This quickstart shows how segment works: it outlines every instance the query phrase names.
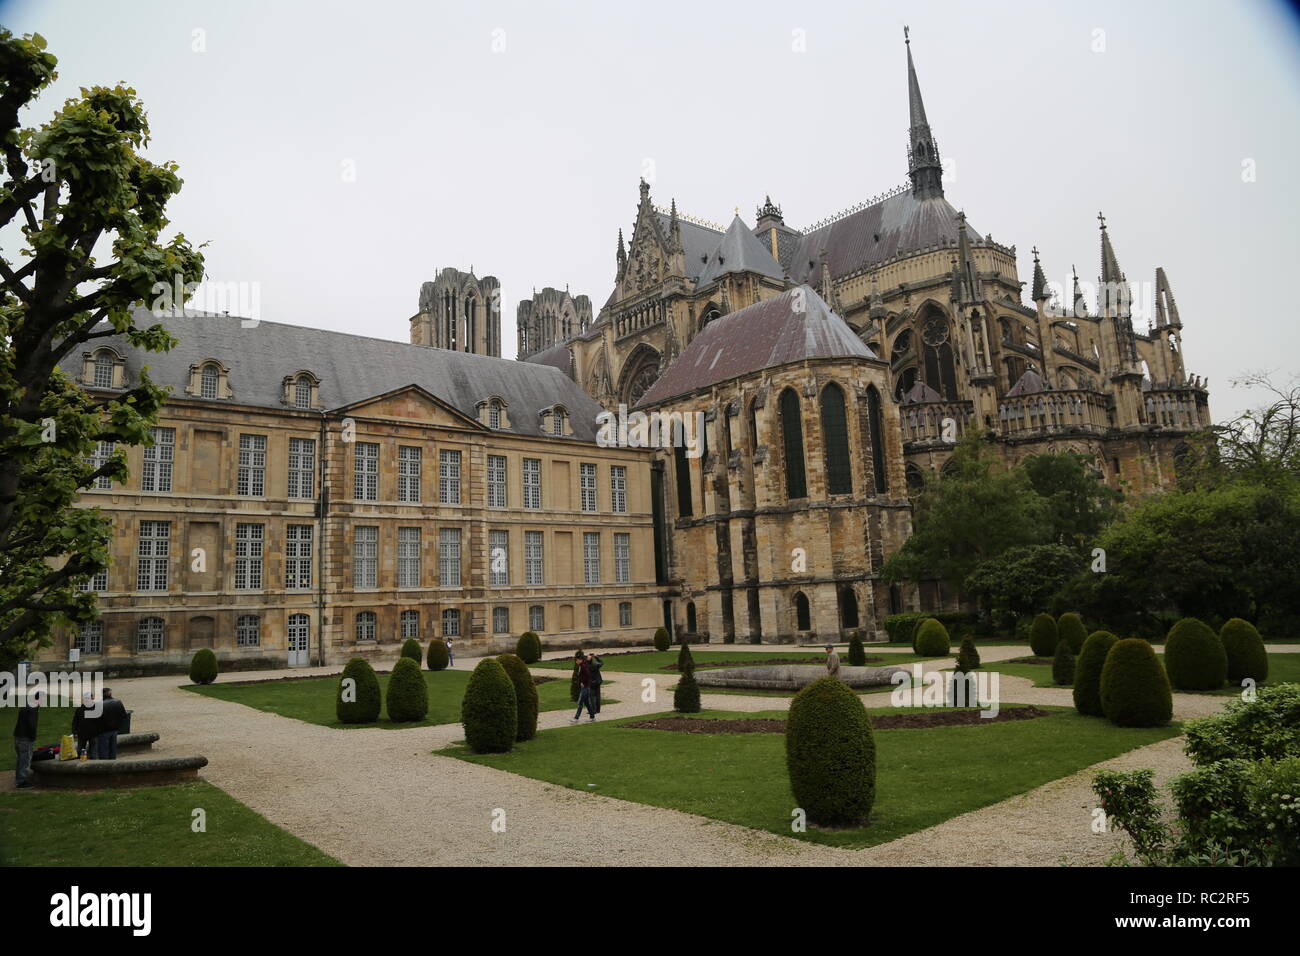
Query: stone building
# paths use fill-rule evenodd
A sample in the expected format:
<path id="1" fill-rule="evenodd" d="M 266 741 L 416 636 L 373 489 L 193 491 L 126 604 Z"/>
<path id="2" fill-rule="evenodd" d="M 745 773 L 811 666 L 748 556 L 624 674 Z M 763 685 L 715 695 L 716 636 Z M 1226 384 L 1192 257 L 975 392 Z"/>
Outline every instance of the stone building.
<path id="1" fill-rule="evenodd" d="M 479 279 L 474 276 L 472 267 L 468 274 L 449 267 L 438 272 L 436 279 L 421 286 L 419 297 L 419 311 L 410 320 L 412 343 L 455 351 L 500 357 L 501 352 L 500 319 L 500 285 L 496 277 L 489 276 Z"/>

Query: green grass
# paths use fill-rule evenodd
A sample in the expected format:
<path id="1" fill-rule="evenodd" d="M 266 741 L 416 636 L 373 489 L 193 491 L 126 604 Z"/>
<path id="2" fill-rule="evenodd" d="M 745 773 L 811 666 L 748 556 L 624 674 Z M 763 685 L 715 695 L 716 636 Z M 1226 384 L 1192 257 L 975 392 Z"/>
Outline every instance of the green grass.
<path id="1" fill-rule="evenodd" d="M 336 719 L 336 696 L 339 680 L 336 676 L 244 684 L 218 683 L 203 686 L 187 685 L 186 690 L 306 722 L 339 729 L 371 727 L 397 729 L 455 723 L 461 720 L 461 702 L 472 670 L 447 670 L 435 672 L 422 670 L 429 693 L 429 711 L 424 721 L 401 723 L 389 721 L 383 709 L 379 721 L 366 724 L 343 724 Z M 575 706 L 569 699 L 569 681 L 561 679 L 538 685 L 540 712 L 559 710 Z M 390 674 L 378 674 L 381 691 L 386 696 Z M 617 699 L 602 695 L 602 704 L 615 704 Z M 604 687 L 614 682 L 606 681 Z"/>
<path id="2" fill-rule="evenodd" d="M 755 666 L 762 665 L 765 658 L 795 659 L 811 664 L 824 664 L 826 656 L 824 650 L 814 653 L 795 651 L 780 653 L 737 651 L 701 651 L 693 646 L 691 652 L 698 671 L 721 666 L 734 661 L 751 662 Z M 604 670 L 611 673 L 636 673 L 675 676 L 678 649 L 665 652 L 651 651 L 617 656 L 612 654 L 604 658 Z M 892 654 L 876 656 L 886 657 L 885 661 L 869 663 L 869 666 L 905 665 L 923 659 L 913 654 Z M 530 666 L 537 668 L 571 671 L 574 662 L 571 657 L 543 661 Z M 840 651 L 841 666 L 847 666 L 847 652 Z M 873 656 L 868 646 L 867 657 Z M 673 664 L 675 669 L 664 669 Z"/>
<path id="3" fill-rule="evenodd" d="M 337 860 L 273 824 L 215 786 L 202 781 L 178 785 L 103 792 L 22 791 L 0 794 L 0 866 L 174 866 L 197 867 L 236 866 L 340 866 Z M 196 833 L 191 829 L 196 807 L 206 811 L 206 832 Z"/>
<path id="4" fill-rule="evenodd" d="M 869 826 L 851 830 L 790 833 L 792 803 L 786 771 L 783 734 L 701 735 L 621 727 L 627 721 L 543 731 L 534 739 L 503 755 L 474 755 L 463 747 L 450 747 L 439 753 L 582 791 L 673 809 L 824 844 L 853 848 L 876 845 L 937 824 L 956 815 L 998 802 L 1127 751 L 1179 734 L 1179 725 L 1150 729 L 1118 728 L 1099 718 L 1081 717 L 1068 708 L 1051 709 L 1051 717 L 981 726 L 876 731 L 878 769 L 876 802 Z M 699 716 L 726 719 L 787 716 L 781 710 L 744 714 L 705 710 Z M 897 714 L 900 708 L 876 708 L 872 714 Z M 968 850 L 954 845 L 953 853 L 962 854 Z"/>
<path id="5" fill-rule="evenodd" d="M 1025 678 L 1034 681 L 1035 687 L 1058 687 L 1051 679 L 1051 664 L 1042 665 L 1023 663 L 990 662 L 982 668 L 988 671 L 996 670 L 1003 674 Z M 1269 676 L 1262 686 L 1300 682 L 1300 653 L 1269 653 L 1268 657 L 1269 663 Z M 1235 696 L 1241 692 L 1241 688 L 1235 685 L 1209 691 L 1175 691 L 1181 693 L 1205 694 L 1211 696 Z M 1157 656 L 1163 665 L 1164 655 L 1158 651 Z"/>

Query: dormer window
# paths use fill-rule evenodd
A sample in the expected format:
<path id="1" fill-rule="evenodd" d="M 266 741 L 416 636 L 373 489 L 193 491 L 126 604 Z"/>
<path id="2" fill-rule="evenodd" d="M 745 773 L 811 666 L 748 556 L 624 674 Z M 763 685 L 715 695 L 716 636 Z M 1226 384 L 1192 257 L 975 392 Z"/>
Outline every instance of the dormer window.
<path id="1" fill-rule="evenodd" d="M 307 410 L 322 408 L 319 393 L 319 379 L 309 371 L 302 370 L 285 377 L 282 382 L 282 403 L 288 407 Z"/>
<path id="2" fill-rule="evenodd" d="M 564 436 L 564 415 L 562 411 L 557 410 L 552 413 L 551 422 L 551 431 L 553 435 L 560 436 Z"/>
<path id="3" fill-rule="evenodd" d="M 214 399 L 218 397 L 219 391 L 219 372 L 216 366 L 209 364 L 203 366 L 201 370 L 200 391 L 200 397 L 207 399 Z"/>
<path id="4" fill-rule="evenodd" d="M 125 384 L 125 371 L 123 358 L 112 347 L 99 347 L 92 353 L 83 353 L 83 368 L 80 381 L 87 386 L 100 389 L 122 388 Z"/>
<path id="5" fill-rule="evenodd" d="M 190 366 L 189 381 L 185 390 L 187 395 L 204 399 L 232 399 L 228 376 L 228 369 L 215 359 L 208 359 Z"/>
<path id="6" fill-rule="evenodd" d="M 510 425 L 506 402 L 500 396 L 493 396 L 478 403 L 477 408 L 478 420 L 492 430 L 509 429 Z"/>
<path id="7" fill-rule="evenodd" d="M 101 349 L 95 356 L 93 382 L 96 388 L 111 388 L 113 383 L 115 363 L 110 352 Z"/>

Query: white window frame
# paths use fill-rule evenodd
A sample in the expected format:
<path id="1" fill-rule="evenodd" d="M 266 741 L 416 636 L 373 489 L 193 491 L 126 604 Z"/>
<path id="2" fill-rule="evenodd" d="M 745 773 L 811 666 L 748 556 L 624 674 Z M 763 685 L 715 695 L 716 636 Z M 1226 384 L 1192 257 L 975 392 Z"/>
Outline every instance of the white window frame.
<path id="1" fill-rule="evenodd" d="M 593 513 L 597 511 L 597 466 L 593 463 L 580 463 L 579 469 L 580 485 L 580 501 L 581 511 Z"/>
<path id="2" fill-rule="evenodd" d="M 286 527 L 285 550 L 285 590 L 303 590 L 312 588 L 312 566 L 314 530 L 313 525 L 291 524 Z"/>
<path id="3" fill-rule="evenodd" d="M 141 487 L 145 492 L 172 492 L 173 467 L 175 446 L 175 428 L 159 426 L 151 429 L 153 444 L 144 447 L 143 452 Z"/>
<path id="4" fill-rule="evenodd" d="M 236 633 L 236 647 L 253 647 L 260 646 L 260 616 L 253 614 L 245 614 L 237 616 Z"/>
<path id="5" fill-rule="evenodd" d="M 509 620 L 509 608 L 505 606 L 498 606 L 493 608 L 493 632 L 496 634 L 506 634 L 510 633 Z"/>
<path id="6" fill-rule="evenodd" d="M 364 525 L 354 527 L 353 572 L 353 587 L 359 589 L 373 589 L 378 587 L 378 526 Z"/>
<path id="7" fill-rule="evenodd" d="M 421 499 L 421 484 L 422 450 L 419 446 L 398 446 L 398 502 L 418 503 Z"/>
<path id="8" fill-rule="evenodd" d="M 166 591 L 168 587 L 171 521 L 141 521 L 138 534 L 136 591 Z"/>
<path id="9" fill-rule="evenodd" d="M 527 509 L 540 509 L 542 505 L 541 459 L 525 458 L 522 461 L 522 471 L 523 507 Z"/>
<path id="10" fill-rule="evenodd" d="M 487 507 L 492 508 L 506 509 L 508 498 L 508 459 L 503 455 L 487 455 Z"/>
<path id="11" fill-rule="evenodd" d="M 444 527 L 439 529 L 439 582 L 441 587 L 461 587 L 461 528 Z"/>
<path id="12" fill-rule="evenodd" d="M 263 564 L 265 525 L 257 523 L 241 523 L 236 523 L 234 588 L 238 590 L 261 590 L 263 586 Z"/>
<path id="13" fill-rule="evenodd" d="M 584 584 L 600 584 L 600 532 L 583 532 L 583 562 Z"/>
<path id="14" fill-rule="evenodd" d="M 545 573 L 544 556 L 544 544 L 543 531 L 524 531 L 524 546 L 525 586 L 543 586 Z"/>
<path id="15" fill-rule="evenodd" d="M 287 488 L 288 497 L 295 499 L 314 499 L 316 440 L 312 439 L 290 437 L 289 442 Z"/>
<path id="16" fill-rule="evenodd" d="M 615 513 L 627 513 L 626 466 L 619 466 L 615 465 L 610 467 L 611 501 L 611 511 Z"/>
<path id="17" fill-rule="evenodd" d="M 461 504 L 461 454 L 460 450 L 440 449 L 439 454 L 439 504 Z"/>
<path id="18" fill-rule="evenodd" d="M 398 527 L 397 560 L 398 588 L 419 588 L 421 584 L 421 529 L 417 527 Z"/>
<path id="19" fill-rule="evenodd" d="M 489 533 L 489 586 L 496 587 L 502 587 L 509 586 L 510 581 L 509 564 L 510 560 L 509 549 L 509 531 L 500 529 L 491 529 Z M 504 567 L 501 571 L 496 569 L 496 552 L 499 547 L 504 553 Z"/>
<path id="20" fill-rule="evenodd" d="M 373 501 L 378 500 L 379 458 L 379 444 L 372 442 L 355 442 L 354 447 L 354 500 Z"/>
<path id="21" fill-rule="evenodd" d="M 249 434 L 240 434 L 239 439 L 239 460 L 236 495 L 248 497 L 265 497 L 265 471 L 267 440 L 265 435 Z"/>
<path id="22" fill-rule="evenodd" d="M 625 584 L 631 582 L 630 565 L 631 556 L 630 533 L 622 532 L 614 532 L 615 583 Z"/>

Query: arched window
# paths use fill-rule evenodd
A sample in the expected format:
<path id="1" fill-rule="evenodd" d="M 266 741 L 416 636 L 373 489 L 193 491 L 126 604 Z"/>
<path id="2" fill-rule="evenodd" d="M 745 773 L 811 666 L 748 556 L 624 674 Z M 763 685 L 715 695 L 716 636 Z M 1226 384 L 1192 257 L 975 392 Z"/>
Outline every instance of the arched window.
<path id="1" fill-rule="evenodd" d="M 557 407 L 553 409 L 551 417 L 551 431 L 554 436 L 564 436 L 565 411 L 561 408 Z"/>
<path id="2" fill-rule="evenodd" d="M 871 446 L 872 472 L 873 487 L 876 494 L 884 494 L 887 490 L 886 483 L 884 437 L 880 394 L 874 386 L 868 386 L 866 393 L 866 408 L 868 420 L 868 429 Z"/>
<path id="3" fill-rule="evenodd" d="M 201 368 L 200 395 L 203 398 L 213 399 L 218 397 L 219 372 L 215 365 L 209 364 Z"/>
<path id="4" fill-rule="evenodd" d="M 903 355 L 911 349 L 912 345 L 912 333 L 910 329 L 905 329 L 895 338 L 890 355 L 891 360 L 895 359 Z"/>
<path id="5" fill-rule="evenodd" d="M 403 640 L 419 638 L 419 612 L 416 610 L 403 610 L 399 617 L 400 635 Z"/>
<path id="6" fill-rule="evenodd" d="M 853 629 L 859 627 L 858 601 L 855 593 L 851 587 L 841 587 L 840 592 L 840 628 L 845 629 Z"/>
<path id="7" fill-rule="evenodd" d="M 781 393 L 780 406 L 784 453 L 787 497 L 791 499 L 805 498 L 807 494 L 801 416 L 800 400 L 794 389 L 788 388 Z"/>
<path id="8" fill-rule="evenodd" d="M 237 617 L 236 642 L 239 647 L 260 645 L 260 621 L 257 615 L 246 614 Z"/>
<path id="9" fill-rule="evenodd" d="M 917 377 L 917 370 L 915 366 L 910 366 L 900 371 L 896 376 L 895 397 L 896 401 L 901 402 L 903 398 L 913 387 L 916 383 Z"/>
<path id="10" fill-rule="evenodd" d="M 697 627 L 697 616 L 695 602 L 688 602 L 686 610 L 687 624 L 687 632 L 692 634 L 696 633 Z"/>
<path id="11" fill-rule="evenodd" d="M 357 612 L 355 619 L 355 637 L 358 642 L 376 640 L 377 621 L 375 613 L 370 611 Z"/>
<path id="12" fill-rule="evenodd" d="M 148 617 L 139 620 L 137 635 L 137 650 L 145 652 L 156 651 L 162 651 L 165 645 L 164 636 L 165 632 L 163 619 L 156 617 Z"/>
<path id="13" fill-rule="evenodd" d="M 451 608 L 442 610 L 442 629 L 444 637 L 456 637 L 460 636 L 460 631 L 461 617 L 459 609 Z"/>
<path id="14" fill-rule="evenodd" d="M 113 374 L 116 363 L 112 353 L 105 349 L 101 349 L 95 355 L 93 366 L 93 383 L 96 388 L 112 388 L 114 376 Z"/>
<path id="15" fill-rule="evenodd" d="M 828 494 L 851 494 L 853 490 L 844 394 L 841 388 L 832 381 L 821 392 L 820 405 L 827 486 Z"/>
<path id="16" fill-rule="evenodd" d="M 294 395 L 294 404 L 296 408 L 307 409 L 311 407 L 312 387 L 312 380 L 306 375 L 300 375 L 295 382 Z"/>
<path id="17" fill-rule="evenodd" d="M 796 616 L 796 630 L 801 631 L 807 631 L 811 630 L 809 601 L 803 592 L 797 592 L 794 599 L 795 612 Z"/>
<path id="18" fill-rule="evenodd" d="M 913 463 L 907 463 L 905 470 L 905 475 L 909 495 L 921 492 L 924 487 L 924 477 L 919 467 Z"/>
<path id="19" fill-rule="evenodd" d="M 473 352 L 475 347 L 477 317 L 476 300 L 472 295 L 468 295 L 465 300 L 465 309 L 466 331 L 464 347 L 466 352 Z"/>

